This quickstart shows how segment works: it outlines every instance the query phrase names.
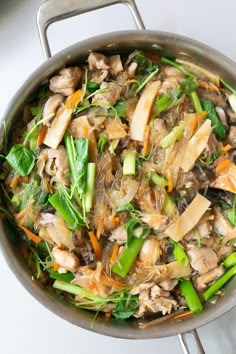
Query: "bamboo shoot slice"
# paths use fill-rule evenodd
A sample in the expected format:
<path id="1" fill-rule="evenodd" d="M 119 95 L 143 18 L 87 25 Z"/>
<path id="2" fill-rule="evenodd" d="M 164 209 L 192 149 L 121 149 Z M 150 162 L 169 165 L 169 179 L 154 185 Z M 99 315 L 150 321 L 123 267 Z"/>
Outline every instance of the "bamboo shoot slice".
<path id="1" fill-rule="evenodd" d="M 138 102 L 131 122 L 130 131 L 130 135 L 131 139 L 143 142 L 144 138 L 145 128 L 149 120 L 149 118 L 154 99 L 157 95 L 159 88 L 160 90 L 161 82 L 159 81 L 148 82 Z"/>

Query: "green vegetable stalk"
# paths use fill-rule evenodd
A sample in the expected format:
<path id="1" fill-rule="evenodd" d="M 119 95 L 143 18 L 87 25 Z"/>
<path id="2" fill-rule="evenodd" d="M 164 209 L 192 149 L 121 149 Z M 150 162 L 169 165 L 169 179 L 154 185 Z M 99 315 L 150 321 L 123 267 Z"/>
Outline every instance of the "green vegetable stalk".
<path id="1" fill-rule="evenodd" d="M 165 177 L 162 176 L 156 173 L 152 172 L 149 174 L 149 178 L 152 183 L 157 186 L 165 188 L 168 184 L 168 182 Z"/>
<path id="2" fill-rule="evenodd" d="M 225 138 L 226 134 L 226 131 L 215 109 L 213 104 L 210 100 L 206 99 L 204 99 L 203 102 L 203 106 L 204 110 L 207 112 L 207 118 L 211 120 L 211 125 L 214 126 L 213 132 L 216 136 L 220 140 Z"/>
<path id="3" fill-rule="evenodd" d="M 226 268 L 230 268 L 236 265 L 236 252 L 234 252 L 231 254 L 224 260 L 223 265 Z"/>
<path id="4" fill-rule="evenodd" d="M 86 187 L 87 185 L 86 192 L 84 198 L 84 203 L 85 211 L 88 212 L 91 210 L 92 206 L 93 196 L 95 180 L 95 173 L 96 167 L 95 163 L 88 163 L 87 170 L 87 178 Z"/>
<path id="5" fill-rule="evenodd" d="M 162 138 L 160 142 L 160 146 L 163 148 L 167 148 L 172 145 L 181 138 L 184 132 L 184 124 L 182 121 L 180 124 L 172 129 L 172 131 L 163 138 Z"/>
<path id="6" fill-rule="evenodd" d="M 219 290 L 236 274 L 236 265 L 235 265 L 231 268 L 225 273 L 217 280 L 203 293 L 203 297 L 205 301 L 207 301 L 211 299 L 216 293 Z"/>
<path id="7" fill-rule="evenodd" d="M 124 250 L 119 258 L 116 262 L 112 269 L 113 272 L 124 278 L 127 274 L 132 265 L 136 258 L 144 242 L 144 239 L 140 237 L 133 237 L 129 244 Z"/>
<path id="8" fill-rule="evenodd" d="M 158 98 L 155 102 L 155 104 L 157 108 L 158 113 L 160 113 L 168 109 L 174 102 L 173 96 L 172 98 L 170 94 L 166 94 Z"/>
<path id="9" fill-rule="evenodd" d="M 66 195 L 62 193 L 57 192 L 51 196 L 48 200 L 50 204 L 54 207 L 60 216 L 62 217 L 72 230 L 77 230 L 75 229 L 79 226 L 84 226 L 85 224 L 84 220 L 82 216 L 72 202 Z"/>
<path id="10" fill-rule="evenodd" d="M 202 311 L 203 307 L 197 293 L 192 284 L 190 280 L 179 280 L 179 286 L 184 297 L 188 307 L 190 311 L 194 313 Z"/>
<path id="11" fill-rule="evenodd" d="M 136 169 L 136 152 L 133 150 L 127 150 L 124 157 L 123 168 L 123 175 L 135 175 Z"/>
<path id="12" fill-rule="evenodd" d="M 197 113 L 201 113 L 203 110 L 199 97 L 196 91 L 195 90 L 190 93 L 190 94 L 195 110 Z"/>
<path id="13" fill-rule="evenodd" d="M 184 267 L 188 265 L 189 261 L 187 256 L 182 246 L 177 242 L 176 242 L 170 238 L 169 240 L 172 245 L 173 243 L 174 247 L 173 254 L 176 260 L 180 265 Z"/>

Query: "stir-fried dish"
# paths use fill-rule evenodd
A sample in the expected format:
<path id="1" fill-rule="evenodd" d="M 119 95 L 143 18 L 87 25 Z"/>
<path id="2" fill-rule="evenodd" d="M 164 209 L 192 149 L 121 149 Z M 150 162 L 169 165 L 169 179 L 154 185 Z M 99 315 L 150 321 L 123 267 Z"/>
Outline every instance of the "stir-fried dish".
<path id="1" fill-rule="evenodd" d="M 38 281 L 46 288 L 52 288 L 60 296 L 77 307 L 105 313 L 106 318 L 113 316 L 119 319 L 147 317 L 155 321 L 180 318 L 201 311 L 206 301 L 215 300 L 224 294 L 224 286 L 236 272 L 236 167 L 235 163 L 236 133 L 236 92 L 224 79 L 196 64 L 176 58 L 171 59 L 152 53 L 144 53 L 136 50 L 130 54 L 106 56 L 92 51 L 82 65 L 66 67 L 42 84 L 39 90 L 25 107 L 22 116 L 14 124 L 10 138 L 6 139 L 1 155 L 1 189 L 2 199 L 1 214 L 7 233 L 31 269 L 34 281 Z"/>

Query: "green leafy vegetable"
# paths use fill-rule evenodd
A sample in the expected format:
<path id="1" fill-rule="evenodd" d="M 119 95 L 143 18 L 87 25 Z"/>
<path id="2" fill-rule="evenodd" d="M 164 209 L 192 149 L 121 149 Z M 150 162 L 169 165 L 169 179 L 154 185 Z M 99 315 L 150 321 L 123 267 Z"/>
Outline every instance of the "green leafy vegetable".
<path id="1" fill-rule="evenodd" d="M 151 61 L 140 52 L 137 51 L 135 55 L 133 56 L 132 60 L 135 61 L 142 70 L 145 69 L 150 66 Z"/>
<path id="2" fill-rule="evenodd" d="M 118 298 L 117 299 L 116 307 L 112 311 L 113 316 L 117 318 L 118 319 L 126 319 L 132 316 L 135 312 L 138 306 L 139 300 L 139 299 L 138 295 L 132 295 L 128 292 L 121 292 Z"/>
<path id="3" fill-rule="evenodd" d="M 236 265 L 231 268 L 218 279 L 203 293 L 203 297 L 205 301 L 207 301 L 211 299 L 216 293 L 219 290 L 236 274 Z"/>
<path id="4" fill-rule="evenodd" d="M 220 77 L 220 82 L 228 89 L 235 95 L 236 95 L 236 90 L 227 82 L 221 78 Z"/>
<path id="5" fill-rule="evenodd" d="M 86 90 L 89 94 L 93 93 L 99 89 L 100 88 L 100 84 L 93 82 L 87 82 L 87 85 Z"/>
<path id="6" fill-rule="evenodd" d="M 80 196 L 81 196 L 85 193 L 86 189 L 87 168 L 88 164 L 88 149 L 89 143 L 88 139 L 83 138 L 79 139 L 73 139 L 72 135 L 67 132 L 64 137 L 67 154 L 69 162 L 70 170 L 73 184 L 72 191 L 73 192 L 75 188 Z"/>
<path id="7" fill-rule="evenodd" d="M 12 147 L 10 151 L 6 157 L 6 159 L 11 167 L 13 168 L 15 172 L 22 176 L 24 176 L 29 175 L 33 168 L 35 164 L 35 157 L 33 153 L 26 147 L 25 146 L 20 144 L 17 144 Z"/>
<path id="8" fill-rule="evenodd" d="M 126 116 L 126 100 L 123 98 L 121 98 L 121 99 L 117 101 L 115 105 L 111 108 L 108 109 L 108 115 L 112 117 L 116 117 L 125 118 Z"/>
<path id="9" fill-rule="evenodd" d="M 213 132 L 219 140 L 224 139 L 226 135 L 226 131 L 215 109 L 213 104 L 210 100 L 206 99 L 204 99 L 202 103 L 203 103 L 203 107 L 204 109 L 207 113 L 207 118 L 211 120 L 211 125 L 214 126 Z"/>
<path id="10" fill-rule="evenodd" d="M 35 116 L 33 117 L 40 115 L 41 115 L 41 114 L 43 110 L 42 106 L 32 106 L 30 109 L 32 116 Z"/>
<path id="11" fill-rule="evenodd" d="M 192 284 L 190 280 L 179 279 L 179 286 L 184 297 L 188 307 L 190 311 L 194 313 L 202 311 L 203 308 L 200 300 L 197 293 Z"/>
<path id="12" fill-rule="evenodd" d="M 187 72 L 185 71 L 182 64 L 178 63 L 177 62 L 166 57 L 162 56 L 161 58 L 161 62 L 165 64 L 167 64 L 176 68 L 182 72 L 185 73 Z"/>
<path id="13" fill-rule="evenodd" d="M 117 212 L 120 212 L 127 211 L 134 216 L 136 216 L 140 214 L 140 210 L 136 209 L 135 208 L 131 203 L 128 203 L 128 204 L 121 206 L 116 209 Z"/>
<path id="14" fill-rule="evenodd" d="M 14 221 L 5 214 L 3 218 L 3 226 L 7 235 L 11 242 L 16 243 L 19 241 L 19 234 L 18 229 Z"/>
<path id="15" fill-rule="evenodd" d="M 179 87 L 180 85 L 180 91 L 185 94 L 189 94 L 193 92 L 198 87 L 195 81 L 190 77 L 190 78 L 185 79 L 184 81 L 180 82 Z"/>
<path id="16" fill-rule="evenodd" d="M 139 84 L 137 90 L 136 88 L 135 94 L 139 93 L 143 88 L 152 78 L 159 70 L 159 67 L 156 65 L 152 65 L 154 66 L 150 69 L 151 73 L 145 78 L 141 80 Z"/>

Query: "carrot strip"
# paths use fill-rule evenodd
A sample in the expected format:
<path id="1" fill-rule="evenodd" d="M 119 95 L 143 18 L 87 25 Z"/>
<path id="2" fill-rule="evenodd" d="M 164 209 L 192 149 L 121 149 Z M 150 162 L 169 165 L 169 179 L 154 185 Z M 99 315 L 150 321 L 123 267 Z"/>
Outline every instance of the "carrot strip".
<path id="1" fill-rule="evenodd" d="M 197 83 L 199 87 L 209 90 L 216 92 L 219 92 L 219 88 L 213 84 L 208 84 L 208 83 L 204 81 L 198 80 Z"/>
<path id="2" fill-rule="evenodd" d="M 113 219 L 114 223 L 117 223 L 117 225 L 120 221 L 120 217 L 118 216 L 114 216 Z"/>
<path id="3" fill-rule="evenodd" d="M 118 254 L 119 249 L 119 245 L 116 243 L 115 243 L 113 248 L 112 255 L 111 254 L 110 262 L 113 264 L 115 261 Z"/>
<path id="4" fill-rule="evenodd" d="M 40 129 L 42 130 L 40 131 L 36 141 L 36 147 L 40 147 L 42 144 L 47 133 L 48 127 L 46 125 L 42 125 L 44 126 Z"/>
<path id="5" fill-rule="evenodd" d="M 226 145 L 221 148 L 221 152 L 225 152 L 223 153 L 230 151 L 228 150 L 232 149 L 232 146 L 229 144 Z"/>
<path id="6" fill-rule="evenodd" d="M 104 218 L 100 217 L 98 221 L 98 224 L 96 234 L 97 239 L 99 240 L 103 229 L 104 222 Z"/>
<path id="7" fill-rule="evenodd" d="M 142 150 L 142 156 L 144 157 L 148 154 L 150 147 L 150 139 L 151 129 L 149 125 L 146 125 L 144 135 L 144 146 Z"/>
<path id="8" fill-rule="evenodd" d="M 97 258 L 98 259 L 102 258 L 101 257 L 102 252 L 101 249 L 100 245 L 93 231 L 90 231 L 88 232 L 91 243 L 94 250 L 95 255 Z"/>
<path id="9" fill-rule="evenodd" d="M 60 266 L 54 259 L 53 264 L 53 268 L 55 271 L 59 271 L 58 270 Z"/>
<path id="10" fill-rule="evenodd" d="M 170 193 L 172 192 L 173 188 L 173 182 L 172 175 L 169 169 L 167 174 L 168 178 L 168 187 L 167 192 Z"/>
<path id="11" fill-rule="evenodd" d="M 174 317 L 173 317 L 168 321 L 171 321 L 181 319 L 189 316 L 193 314 L 192 311 L 185 311 L 184 313 L 177 315 Z"/>
<path id="12" fill-rule="evenodd" d="M 109 321 L 111 317 L 111 311 L 107 312 L 105 314 L 105 322 Z"/>
<path id="13" fill-rule="evenodd" d="M 218 176 L 229 167 L 231 163 L 230 159 L 226 159 L 228 158 L 225 159 L 221 161 L 220 162 L 216 167 L 215 172 L 216 176 Z"/>
<path id="14" fill-rule="evenodd" d="M 68 98 L 65 104 L 65 108 L 68 109 L 72 109 L 73 111 L 81 100 L 83 96 L 84 91 L 80 89 L 76 91 L 69 97 Z"/>
<path id="15" fill-rule="evenodd" d="M 18 227 L 22 229 L 24 231 L 28 238 L 29 238 L 36 243 L 38 243 L 42 241 L 42 239 L 38 236 L 29 230 L 25 227 L 19 224 L 18 223 Z"/>
<path id="16" fill-rule="evenodd" d="M 10 187 L 13 189 L 15 189 L 17 186 L 19 182 L 20 178 L 19 174 L 15 174 L 12 178 L 10 183 Z"/>

